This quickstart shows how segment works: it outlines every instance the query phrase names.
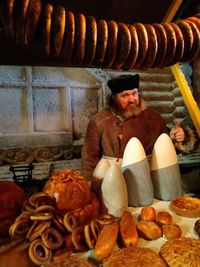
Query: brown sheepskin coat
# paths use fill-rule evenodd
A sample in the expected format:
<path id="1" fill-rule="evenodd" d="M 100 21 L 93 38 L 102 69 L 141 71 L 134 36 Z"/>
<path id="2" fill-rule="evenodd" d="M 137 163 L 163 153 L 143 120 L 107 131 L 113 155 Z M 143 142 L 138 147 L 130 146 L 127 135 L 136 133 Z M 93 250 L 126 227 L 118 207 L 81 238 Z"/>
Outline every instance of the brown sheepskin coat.
<path id="1" fill-rule="evenodd" d="M 147 155 L 151 154 L 153 147 L 154 143 L 161 133 L 169 133 L 164 120 L 158 112 L 150 108 L 146 108 L 137 115 L 126 119 L 122 119 L 121 117 L 116 115 L 110 108 L 106 108 L 95 115 L 89 122 L 87 129 L 85 141 L 82 151 L 82 173 L 87 179 L 91 180 L 93 172 L 99 160 L 101 159 L 102 155 L 119 158 L 122 158 L 125 147 L 129 140 L 133 137 L 137 137 L 142 144 Z"/>

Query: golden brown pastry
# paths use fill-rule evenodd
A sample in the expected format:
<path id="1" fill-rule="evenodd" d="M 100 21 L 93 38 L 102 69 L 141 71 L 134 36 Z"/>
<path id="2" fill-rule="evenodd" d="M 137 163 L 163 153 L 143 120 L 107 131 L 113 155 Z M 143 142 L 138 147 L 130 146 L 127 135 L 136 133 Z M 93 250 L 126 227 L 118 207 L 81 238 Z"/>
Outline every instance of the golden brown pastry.
<path id="1" fill-rule="evenodd" d="M 167 266 L 160 256 L 155 252 L 152 250 L 148 248 L 134 247 L 128 247 L 130 248 L 125 248 L 114 251 L 110 256 L 103 261 L 102 267 L 118 267 L 116 266 L 125 267 L 150 267 L 148 266 L 155 267 L 165 267 Z"/>
<path id="2" fill-rule="evenodd" d="M 182 231 L 179 225 L 178 224 L 174 224 L 175 223 L 171 224 L 163 224 L 162 227 L 163 237 L 165 237 L 167 239 L 172 239 L 181 237 Z"/>
<path id="3" fill-rule="evenodd" d="M 97 21 L 97 43 L 95 59 L 94 59 L 96 64 L 99 65 L 101 65 L 103 63 L 105 56 L 107 47 L 108 37 L 108 28 L 107 23 L 104 19 Z"/>
<path id="4" fill-rule="evenodd" d="M 152 221 L 142 221 L 141 219 L 137 225 L 137 229 L 139 237 L 141 237 L 147 240 L 151 240 L 159 238 L 162 236 L 162 230 L 160 226 L 156 223 Z"/>
<path id="5" fill-rule="evenodd" d="M 157 212 L 156 217 L 156 223 L 161 226 L 162 225 L 167 224 L 171 224 L 173 223 L 173 219 L 171 214 L 169 212 L 165 211 L 159 211 L 161 212 Z"/>
<path id="6" fill-rule="evenodd" d="M 87 17 L 86 18 L 86 41 L 85 52 L 84 63 L 87 64 L 92 64 L 95 56 L 96 51 L 97 39 L 97 25 L 95 17 L 89 16 Z"/>

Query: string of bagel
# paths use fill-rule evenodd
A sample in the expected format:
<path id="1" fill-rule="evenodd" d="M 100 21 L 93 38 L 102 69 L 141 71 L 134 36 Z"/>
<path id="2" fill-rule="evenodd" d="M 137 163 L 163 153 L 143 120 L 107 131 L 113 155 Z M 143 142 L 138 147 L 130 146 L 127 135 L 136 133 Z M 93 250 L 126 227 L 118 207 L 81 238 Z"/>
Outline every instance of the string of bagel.
<path id="1" fill-rule="evenodd" d="M 131 24 L 127 24 L 113 20 L 97 19 L 92 16 L 86 16 L 81 13 L 74 13 L 61 5 L 55 5 L 48 3 L 43 4 L 41 0 L 7 0 L 0 3 L 0 19 L 3 26 L 3 30 L 8 37 L 18 44 L 27 47 L 34 47 L 42 51 L 44 55 L 51 58 L 55 58 L 68 65 L 76 66 L 99 67 L 128 70 L 133 69 L 137 69 L 160 68 L 173 65 L 179 62 L 190 62 L 195 60 L 200 54 L 200 15 L 199 13 L 185 19 L 182 19 L 171 22 L 166 22 L 149 24 L 145 24 L 138 22 Z"/>

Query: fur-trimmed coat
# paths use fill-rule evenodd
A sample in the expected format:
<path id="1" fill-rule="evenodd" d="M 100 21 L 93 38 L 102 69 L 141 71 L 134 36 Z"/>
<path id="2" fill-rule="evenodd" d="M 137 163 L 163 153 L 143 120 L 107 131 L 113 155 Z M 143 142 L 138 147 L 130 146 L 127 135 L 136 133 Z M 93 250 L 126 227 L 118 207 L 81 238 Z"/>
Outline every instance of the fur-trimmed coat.
<path id="1" fill-rule="evenodd" d="M 147 155 L 151 154 L 153 147 L 154 143 L 161 133 L 169 133 L 164 120 L 158 112 L 152 109 L 148 108 L 142 109 L 138 115 L 134 116 L 124 119 L 120 116 L 113 112 L 112 108 L 105 108 L 105 109 L 96 114 L 89 122 L 87 129 L 86 135 L 85 142 L 82 149 L 82 173 L 86 178 L 90 180 L 92 178 L 92 174 L 99 160 L 101 159 L 102 155 L 119 158 L 122 158 L 125 147 L 129 140 L 133 137 L 137 137 L 142 144 Z"/>

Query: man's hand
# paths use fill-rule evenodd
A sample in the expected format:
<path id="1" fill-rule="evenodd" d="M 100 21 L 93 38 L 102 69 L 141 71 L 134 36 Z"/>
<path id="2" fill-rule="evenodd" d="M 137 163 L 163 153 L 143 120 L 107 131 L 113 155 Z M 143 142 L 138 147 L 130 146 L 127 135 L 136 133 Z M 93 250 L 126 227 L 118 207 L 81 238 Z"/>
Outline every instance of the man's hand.
<path id="1" fill-rule="evenodd" d="M 170 134 L 171 139 L 174 140 L 174 138 L 176 142 L 183 142 L 185 138 L 185 133 L 183 129 L 180 125 L 180 121 L 178 121 L 174 124 L 176 125 L 171 129 Z"/>

